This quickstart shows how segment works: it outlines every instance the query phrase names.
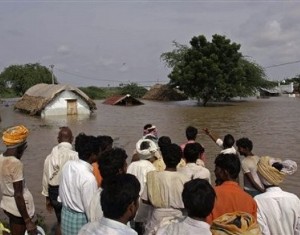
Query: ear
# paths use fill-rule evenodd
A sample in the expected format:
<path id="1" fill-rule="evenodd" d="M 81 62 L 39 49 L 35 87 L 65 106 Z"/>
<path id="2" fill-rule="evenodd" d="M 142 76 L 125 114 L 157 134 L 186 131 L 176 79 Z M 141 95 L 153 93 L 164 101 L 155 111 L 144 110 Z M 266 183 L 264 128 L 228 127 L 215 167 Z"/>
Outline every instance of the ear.
<path id="1" fill-rule="evenodd" d="M 138 209 L 139 205 L 137 200 L 137 202 L 133 201 L 132 204 L 131 202 L 127 208 L 127 213 L 131 216 L 129 217 L 134 218 Z"/>

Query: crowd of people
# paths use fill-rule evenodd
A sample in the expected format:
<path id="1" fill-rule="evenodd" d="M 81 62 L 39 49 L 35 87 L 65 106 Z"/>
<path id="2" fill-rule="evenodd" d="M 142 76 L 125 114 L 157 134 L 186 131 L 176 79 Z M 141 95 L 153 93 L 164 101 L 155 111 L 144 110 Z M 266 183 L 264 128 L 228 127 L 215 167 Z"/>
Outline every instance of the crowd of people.
<path id="1" fill-rule="evenodd" d="M 228 134 L 224 136 L 223 140 L 206 128 L 202 131 L 221 148 L 220 152 L 214 159 L 215 169 L 208 169 L 205 165 L 207 157 L 203 146 L 197 141 L 198 129 L 192 126 L 186 128 L 187 142 L 180 145 L 173 143 L 169 136 L 159 137 L 156 126 L 147 123 L 143 130 L 143 136 L 137 141 L 132 158 L 129 158 L 125 150 L 114 146 L 113 140 L 109 135 L 94 136 L 83 133 L 78 134 L 75 139 L 69 127 L 60 127 L 57 138 L 58 143 L 45 158 L 41 186 L 47 210 L 54 211 L 57 219 L 55 235 L 107 235 L 111 234 L 122 235 L 150 235 L 154 234 L 185 235 L 199 234 L 206 235 L 244 234 L 283 235 L 300 235 L 300 200 L 296 195 L 282 190 L 280 186 L 286 176 L 294 174 L 298 168 L 295 161 L 256 155 L 252 153 L 254 143 L 248 138 L 242 137 L 236 141 L 232 135 Z M 0 185 L 2 194 L 1 207 L 9 220 L 9 228 L 0 227 L 0 234 L 22 235 L 26 232 L 31 235 L 39 234 L 35 219 L 35 210 L 33 197 L 25 183 L 23 166 L 21 158 L 27 147 L 27 138 L 30 132 L 24 125 L 10 127 L 3 132 L 2 139 L 7 149 L 0 156 Z M 243 187 L 240 186 L 239 177 L 241 170 L 243 174 Z M 212 182 L 211 170 L 214 170 L 215 182 Z"/>

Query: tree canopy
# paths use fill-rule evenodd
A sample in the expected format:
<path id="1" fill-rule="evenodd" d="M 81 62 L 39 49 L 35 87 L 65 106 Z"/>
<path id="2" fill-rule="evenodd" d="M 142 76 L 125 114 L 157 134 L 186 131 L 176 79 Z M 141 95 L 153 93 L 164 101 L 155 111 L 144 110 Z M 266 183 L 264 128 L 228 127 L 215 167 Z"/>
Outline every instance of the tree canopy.
<path id="1" fill-rule="evenodd" d="M 10 88 L 14 91 L 16 95 L 22 96 L 25 92 L 30 87 L 39 83 L 43 83 L 52 84 L 52 74 L 50 70 L 46 67 L 39 64 L 38 62 L 34 64 L 16 65 L 12 65 L 4 69 L 4 71 L 0 75 L 0 89 L 4 90 Z M 54 83 L 57 84 L 57 79 L 53 74 Z"/>
<path id="2" fill-rule="evenodd" d="M 172 69 L 169 75 L 171 85 L 177 87 L 190 97 L 195 98 L 205 106 L 208 101 L 213 100 L 228 100 L 231 98 L 239 96 L 248 96 L 254 94 L 257 88 L 271 86 L 274 84 L 265 79 L 265 74 L 263 68 L 255 63 L 248 61 L 239 51 L 241 46 L 239 44 L 232 42 L 224 36 L 216 34 L 212 36 L 212 40 L 210 43 L 204 35 L 193 37 L 190 42 L 190 46 L 181 45 L 174 41 L 175 50 L 169 52 L 163 53 L 161 57 L 168 67 Z"/>

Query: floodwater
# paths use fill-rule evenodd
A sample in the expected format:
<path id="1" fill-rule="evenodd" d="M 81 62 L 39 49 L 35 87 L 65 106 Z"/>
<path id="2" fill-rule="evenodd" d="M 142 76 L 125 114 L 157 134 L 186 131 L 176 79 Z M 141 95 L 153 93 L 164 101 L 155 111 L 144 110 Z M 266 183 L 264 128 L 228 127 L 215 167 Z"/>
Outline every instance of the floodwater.
<path id="1" fill-rule="evenodd" d="M 189 125 L 193 125 L 200 130 L 206 127 L 212 130 L 221 137 L 228 133 L 232 134 L 236 138 L 247 137 L 252 140 L 254 145 L 253 153 L 261 156 L 266 155 L 294 160 L 300 163 L 299 159 L 300 127 L 299 123 L 300 111 L 300 98 L 274 97 L 269 99 L 253 99 L 246 101 L 239 101 L 225 105 L 209 107 L 197 107 L 193 101 L 173 102 L 161 102 L 143 101 L 145 105 L 130 107 L 125 107 L 105 105 L 100 101 L 96 101 L 98 110 L 92 117 L 80 116 L 56 117 L 45 119 L 38 117 L 33 117 L 14 111 L 12 105 L 8 106 L 0 105 L 1 120 L 0 125 L 1 131 L 8 126 L 22 123 L 30 129 L 30 135 L 28 139 L 28 147 L 22 159 L 24 163 L 25 179 L 27 184 L 35 199 L 36 212 L 45 217 L 46 224 L 51 225 L 55 220 L 55 215 L 47 212 L 45 208 L 45 199 L 41 194 L 41 187 L 43 164 L 45 158 L 57 141 L 58 127 L 67 125 L 72 129 L 74 136 L 81 132 L 94 135 L 111 135 L 115 140 L 115 146 L 124 147 L 130 157 L 137 141 L 142 136 L 142 127 L 148 123 L 156 124 L 160 136 L 165 135 L 170 136 L 173 142 L 180 144 L 185 142 L 185 128 Z M 216 155 L 220 150 L 201 130 L 198 140 L 205 147 L 207 159 L 206 165 L 211 171 L 213 176 L 213 162 Z M 300 170 L 295 175 L 287 177 L 282 187 L 287 190 L 300 196 L 300 181 Z M 1 152 L 5 148 L 1 142 L 0 148 Z M 0 219 L 6 218 L 1 211 Z"/>

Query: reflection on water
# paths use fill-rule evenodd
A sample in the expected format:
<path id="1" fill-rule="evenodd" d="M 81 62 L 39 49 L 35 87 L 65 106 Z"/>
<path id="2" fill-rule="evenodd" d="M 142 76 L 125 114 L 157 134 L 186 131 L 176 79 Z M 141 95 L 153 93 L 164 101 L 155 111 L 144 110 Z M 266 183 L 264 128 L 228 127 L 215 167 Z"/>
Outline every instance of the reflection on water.
<path id="1" fill-rule="evenodd" d="M 180 144 L 185 142 L 185 128 L 189 125 L 194 125 L 200 130 L 205 127 L 209 128 L 221 137 L 230 132 L 236 139 L 248 136 L 254 143 L 253 153 L 261 156 L 267 155 L 284 158 L 288 158 L 298 161 L 300 134 L 300 126 L 298 120 L 300 113 L 300 98 L 277 97 L 269 99 L 253 100 L 245 102 L 237 102 L 226 105 L 210 107 L 197 107 L 194 102 L 189 101 L 177 102 L 158 102 L 144 101 L 145 105 L 128 107 L 104 105 L 101 101 L 97 101 L 97 109 L 94 116 L 63 116 L 51 117 L 43 119 L 22 114 L 14 111 L 12 106 L 6 107 L 4 105 L 0 107 L 0 113 L 2 120 L 0 127 L 1 131 L 8 126 L 23 123 L 30 129 L 30 135 L 28 139 L 28 148 L 23 157 L 26 182 L 34 196 L 37 212 L 46 217 L 47 223 L 51 224 L 56 216 L 47 214 L 45 207 L 45 200 L 41 193 L 41 182 L 43 163 L 45 158 L 57 141 L 58 127 L 66 125 L 72 129 L 74 136 L 81 132 L 94 135 L 112 135 L 116 145 L 125 148 L 130 157 L 137 141 L 142 136 L 142 127 L 147 123 L 152 123 L 156 125 L 160 136 L 165 135 L 170 136 L 173 142 Z M 213 162 L 216 155 L 220 150 L 204 133 L 200 132 L 198 139 L 205 147 L 207 158 L 207 167 L 213 172 Z M 300 184 L 298 180 L 300 175 L 300 171 L 294 175 L 287 178 L 283 186 L 285 190 L 295 193 L 300 196 L 299 188 Z M 4 149 L 2 142 L 0 148 Z M 0 219 L 4 217 L 1 213 Z"/>

